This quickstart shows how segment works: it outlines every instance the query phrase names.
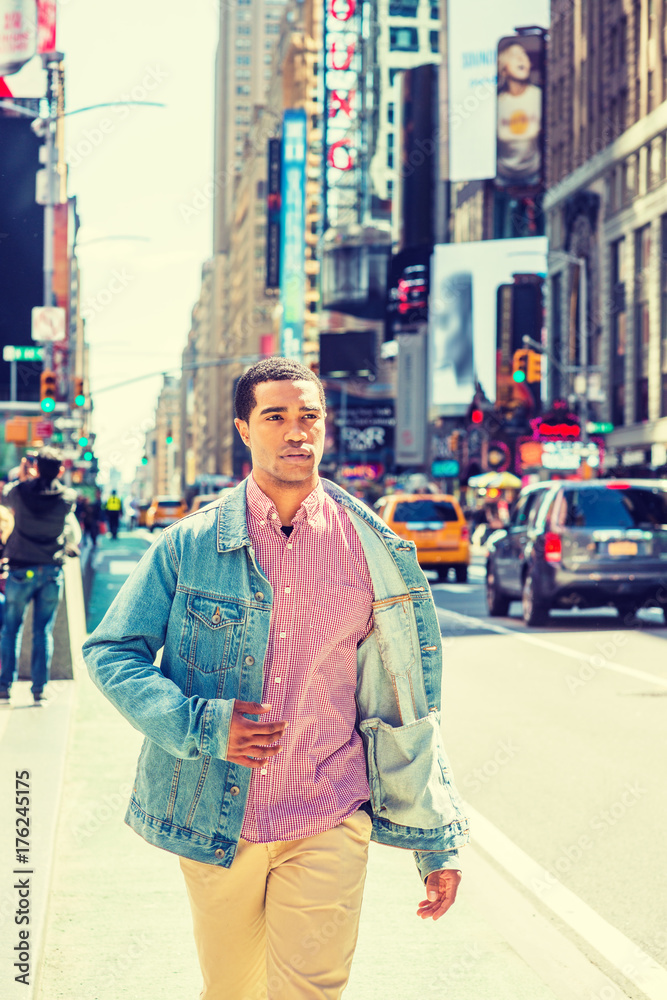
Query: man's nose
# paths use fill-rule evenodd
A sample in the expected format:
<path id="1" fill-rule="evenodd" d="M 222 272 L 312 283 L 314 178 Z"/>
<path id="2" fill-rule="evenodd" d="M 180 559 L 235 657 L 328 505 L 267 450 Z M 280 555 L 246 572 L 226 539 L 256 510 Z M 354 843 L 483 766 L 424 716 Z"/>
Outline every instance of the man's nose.
<path id="1" fill-rule="evenodd" d="M 299 441 L 307 439 L 307 434 L 301 423 L 295 422 L 288 426 L 285 431 L 285 440 Z"/>

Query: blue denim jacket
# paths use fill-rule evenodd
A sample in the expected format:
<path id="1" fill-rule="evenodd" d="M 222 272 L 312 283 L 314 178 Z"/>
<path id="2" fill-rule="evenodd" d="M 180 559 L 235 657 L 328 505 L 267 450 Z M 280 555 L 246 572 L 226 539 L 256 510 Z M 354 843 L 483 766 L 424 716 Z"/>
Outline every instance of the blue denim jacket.
<path id="1" fill-rule="evenodd" d="M 246 523 L 246 482 L 212 504 L 168 527 L 135 568 L 83 650 L 92 679 L 133 726 L 145 735 L 126 822 L 150 843 L 197 861 L 229 867 L 236 855 L 252 770 L 225 760 L 234 699 L 261 702 L 272 597 L 271 586 L 257 563 Z M 357 722 L 366 748 L 374 841 L 413 850 L 422 878 L 441 868 L 458 867 L 456 850 L 468 840 L 467 823 L 440 737 L 441 632 L 429 587 L 415 557 L 414 543 L 401 540 L 365 506 L 327 480 L 322 480 L 325 491 L 347 510 L 362 542 L 374 588 L 374 628 L 358 649 Z"/>

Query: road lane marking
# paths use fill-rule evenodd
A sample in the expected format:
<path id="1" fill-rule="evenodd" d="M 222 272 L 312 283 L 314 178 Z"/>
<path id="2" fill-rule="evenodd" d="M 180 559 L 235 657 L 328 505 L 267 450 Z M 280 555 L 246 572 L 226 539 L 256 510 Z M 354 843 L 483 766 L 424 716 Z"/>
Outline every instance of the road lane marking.
<path id="1" fill-rule="evenodd" d="M 619 972 L 651 1000 L 664 1000 L 667 995 L 667 970 L 600 915 L 527 854 L 488 820 L 466 803 L 466 812 L 469 817 L 473 834 L 472 843 L 480 846 L 484 852 L 494 859 L 525 888 L 587 942 Z M 537 891 L 537 887 L 546 887 L 545 891 Z"/>
<path id="2" fill-rule="evenodd" d="M 470 628 L 482 628 L 494 633 L 512 636 L 528 644 L 557 653 L 576 660 L 580 663 L 587 663 L 596 669 L 604 669 L 621 674 L 662 687 L 667 689 L 667 679 L 620 664 L 611 662 L 599 654 L 586 654 L 535 635 L 522 632 L 474 617 L 438 607 L 437 609 L 439 618 L 445 617 L 454 618 Z"/>

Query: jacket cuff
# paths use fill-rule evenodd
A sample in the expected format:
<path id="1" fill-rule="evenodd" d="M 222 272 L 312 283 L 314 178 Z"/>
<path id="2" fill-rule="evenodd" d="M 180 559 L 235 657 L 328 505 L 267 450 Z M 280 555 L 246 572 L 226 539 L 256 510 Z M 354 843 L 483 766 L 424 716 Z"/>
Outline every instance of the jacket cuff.
<path id="1" fill-rule="evenodd" d="M 449 851 L 415 851 L 414 855 L 421 879 L 425 882 L 428 876 L 433 872 L 448 869 L 461 870 L 459 860 L 459 854 L 458 850 L 453 850 Z"/>
<path id="2" fill-rule="evenodd" d="M 235 700 L 211 699 L 207 701 L 204 715 L 201 744 L 201 753 L 219 759 L 226 759 L 231 721 Z"/>

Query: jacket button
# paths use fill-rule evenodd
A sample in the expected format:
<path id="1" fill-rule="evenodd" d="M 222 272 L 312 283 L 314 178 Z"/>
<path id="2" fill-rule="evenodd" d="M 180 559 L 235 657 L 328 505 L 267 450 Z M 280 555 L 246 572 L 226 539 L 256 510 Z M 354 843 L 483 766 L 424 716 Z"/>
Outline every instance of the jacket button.
<path id="1" fill-rule="evenodd" d="M 259 591 L 255 593 L 255 598 L 260 602 L 264 600 L 264 596 L 263 592 Z"/>
<path id="2" fill-rule="evenodd" d="M 239 795 L 240 789 L 238 786 L 232 786 L 230 789 L 230 794 L 233 796 Z"/>
<path id="3" fill-rule="evenodd" d="M 220 848 L 219 848 L 215 850 L 215 857 L 219 858 L 223 858 L 225 855 L 225 850 Z"/>
<path id="4" fill-rule="evenodd" d="M 246 665 L 253 665 L 255 662 L 254 656 L 249 655 L 247 656 L 246 656 L 244 661 Z"/>

